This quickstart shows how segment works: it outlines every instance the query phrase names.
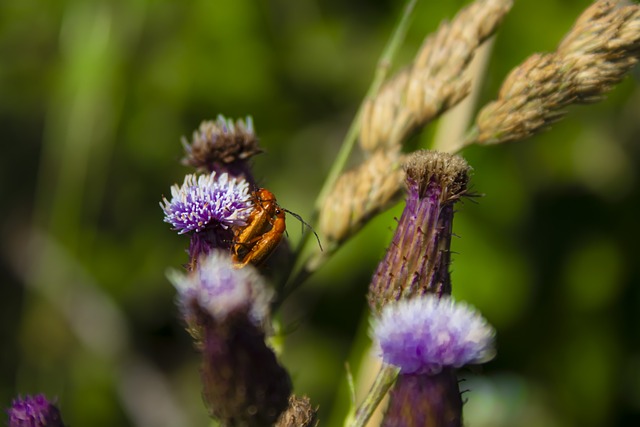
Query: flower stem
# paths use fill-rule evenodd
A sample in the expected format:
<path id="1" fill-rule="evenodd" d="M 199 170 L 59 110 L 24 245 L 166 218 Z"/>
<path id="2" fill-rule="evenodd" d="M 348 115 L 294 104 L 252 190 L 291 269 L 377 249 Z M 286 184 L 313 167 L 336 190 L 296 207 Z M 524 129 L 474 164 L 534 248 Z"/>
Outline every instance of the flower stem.
<path id="1" fill-rule="evenodd" d="M 348 130 L 336 159 L 330 170 L 323 186 L 316 200 L 315 209 L 317 212 L 321 207 L 328 194 L 333 187 L 340 173 L 343 169 L 357 139 L 360 126 L 360 119 L 365 102 L 376 95 L 386 78 L 395 55 L 406 34 L 413 11 L 418 0 L 408 0 L 404 8 L 401 18 L 378 61 L 374 78 L 362 103 L 361 103 L 357 113 Z"/>
<path id="2" fill-rule="evenodd" d="M 367 99 L 375 97 L 387 76 L 392 62 L 399 47 L 404 40 L 412 15 L 418 0 L 408 0 L 404 7 L 401 17 L 393 32 L 378 61 L 374 77 L 365 97 L 361 103 L 343 141 L 340 149 L 315 202 L 313 218 L 314 225 L 316 225 L 318 213 L 330 191 L 332 190 L 350 155 L 358 136 L 363 107 Z M 293 286 L 291 286 L 291 279 L 287 285 L 287 295 L 297 288 L 303 280 L 307 278 L 313 271 L 309 271 L 307 259 L 303 259 L 302 255 L 309 242 L 312 233 L 308 232 L 303 235 L 294 252 L 293 266 L 289 274 L 289 278 L 294 277 Z M 320 256 L 321 262 L 316 263 L 315 269 L 327 260 L 329 256 Z M 335 252 L 326 248 L 331 253 Z"/>
<path id="3" fill-rule="evenodd" d="M 398 369 L 390 365 L 383 365 L 376 378 L 368 394 L 363 402 L 357 410 L 354 419 L 348 420 L 344 423 L 346 427 L 364 427 L 390 388 L 394 383 L 398 375 Z"/>

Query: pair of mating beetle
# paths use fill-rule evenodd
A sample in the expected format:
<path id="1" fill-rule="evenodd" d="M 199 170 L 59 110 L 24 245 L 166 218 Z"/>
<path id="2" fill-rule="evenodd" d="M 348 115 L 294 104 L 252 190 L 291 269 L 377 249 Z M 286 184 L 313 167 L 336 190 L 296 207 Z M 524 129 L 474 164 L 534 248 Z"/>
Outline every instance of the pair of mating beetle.
<path id="1" fill-rule="evenodd" d="M 263 263 L 275 250 L 279 244 L 286 230 L 285 213 L 289 213 L 312 231 L 318 242 L 318 246 L 322 249 L 317 233 L 297 214 L 279 206 L 273 193 L 265 188 L 258 188 L 252 195 L 254 207 L 245 226 L 237 227 L 234 231 L 234 239 L 232 247 L 233 259 L 236 268 L 241 268 L 250 263 L 257 266 Z"/>
<path id="2" fill-rule="evenodd" d="M 273 193 L 266 189 L 258 188 L 252 195 L 254 208 L 249 217 L 245 226 L 237 227 L 234 231 L 234 237 L 232 249 L 234 263 L 237 268 L 243 267 L 250 263 L 260 265 L 274 252 L 281 240 L 286 229 L 285 218 L 285 210 L 279 206 Z"/>

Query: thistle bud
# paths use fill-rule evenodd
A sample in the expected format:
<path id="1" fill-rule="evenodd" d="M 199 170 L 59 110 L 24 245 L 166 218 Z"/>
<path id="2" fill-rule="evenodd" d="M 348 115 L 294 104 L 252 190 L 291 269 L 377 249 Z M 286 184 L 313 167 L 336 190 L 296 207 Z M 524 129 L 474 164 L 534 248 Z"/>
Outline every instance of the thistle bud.
<path id="1" fill-rule="evenodd" d="M 50 403 L 44 395 L 40 394 L 33 396 L 27 396 L 13 400 L 12 405 L 8 410 L 9 421 L 8 426 L 11 427 L 64 427 L 60 413 L 58 409 L 54 404 Z"/>
<path id="2" fill-rule="evenodd" d="M 211 416 L 221 421 L 223 426 L 259 426 L 272 425 L 287 407 L 292 386 L 287 372 L 278 362 L 273 351 L 266 343 L 265 327 L 269 319 L 269 304 L 274 294 L 266 287 L 262 278 L 252 266 L 236 269 L 229 254 L 216 249 L 199 261 L 197 269 L 189 274 L 174 273 L 169 277 L 178 291 L 178 302 L 191 334 L 195 339 L 203 358 L 202 367 L 203 395 Z"/>
<path id="3" fill-rule="evenodd" d="M 423 150 L 412 154 L 407 161 L 405 168 L 408 193 L 405 208 L 401 217 L 390 247 L 373 276 L 368 295 L 369 305 L 378 314 L 382 307 L 389 302 L 431 293 L 442 295 L 451 294 L 449 270 L 450 258 L 450 246 L 454 211 L 453 206 L 466 192 L 470 167 L 462 157 L 433 151 Z"/>

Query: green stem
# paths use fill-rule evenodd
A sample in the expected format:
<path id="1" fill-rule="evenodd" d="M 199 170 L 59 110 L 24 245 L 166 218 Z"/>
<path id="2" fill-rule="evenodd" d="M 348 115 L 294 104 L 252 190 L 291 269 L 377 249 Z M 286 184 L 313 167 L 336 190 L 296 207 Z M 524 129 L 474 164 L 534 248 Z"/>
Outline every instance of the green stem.
<path id="1" fill-rule="evenodd" d="M 463 149 L 467 147 L 476 143 L 479 132 L 478 127 L 474 125 L 466 131 L 462 144 L 455 149 L 454 154 L 459 152 Z"/>
<path id="2" fill-rule="evenodd" d="M 323 186 L 316 200 L 315 207 L 316 212 L 320 210 L 324 201 L 336 182 L 346 163 L 356 141 L 360 128 L 360 119 L 363 111 L 363 107 L 368 99 L 375 97 L 386 78 L 395 55 L 406 34 L 411 16 L 418 0 L 408 0 L 404 8 L 401 19 L 397 25 L 392 36 L 385 47 L 381 56 L 378 61 L 374 78 L 363 101 L 360 106 L 356 115 L 349 128 L 336 159 L 330 170 Z"/>
<path id="3" fill-rule="evenodd" d="M 312 256 L 305 258 L 300 266 L 296 265 L 297 268 L 292 269 L 291 273 L 279 292 L 278 297 L 272 306 L 272 310 L 276 311 L 287 298 L 293 292 L 306 281 L 306 280 L 315 271 L 337 250 L 337 246 L 330 246 L 324 248 L 323 252 L 317 252 Z M 300 258 L 296 258 L 298 261 Z"/>
<path id="4" fill-rule="evenodd" d="M 364 105 L 368 99 L 375 97 L 387 76 L 393 59 L 406 35 L 410 20 L 418 0 L 408 0 L 404 7 L 401 18 L 394 30 L 378 61 L 375 75 L 366 95 L 358 110 L 354 119 L 351 123 L 336 159 L 331 168 L 315 202 L 314 214 L 312 216 L 314 225 L 317 225 L 318 214 L 327 196 L 334 186 L 346 163 L 356 141 L 360 128 L 360 121 Z M 313 271 L 307 271 L 307 260 L 303 260 L 302 254 L 307 247 L 312 233 L 307 232 L 303 235 L 294 252 L 293 268 L 289 272 L 288 276 L 291 283 L 291 277 L 295 277 L 294 286 L 288 286 L 288 294 L 299 286 Z M 325 261 L 329 256 L 322 256 Z"/>
<path id="5" fill-rule="evenodd" d="M 376 378 L 368 394 L 363 402 L 357 410 L 354 419 L 345 421 L 345 426 L 350 427 L 364 427 L 367 423 L 386 394 L 387 392 L 394 383 L 398 374 L 398 369 L 389 365 L 383 365 Z"/>

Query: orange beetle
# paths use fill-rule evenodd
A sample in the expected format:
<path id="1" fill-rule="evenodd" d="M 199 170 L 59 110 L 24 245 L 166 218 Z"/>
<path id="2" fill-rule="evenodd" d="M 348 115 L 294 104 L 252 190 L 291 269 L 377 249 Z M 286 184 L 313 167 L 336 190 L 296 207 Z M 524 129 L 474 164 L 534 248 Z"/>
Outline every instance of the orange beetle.
<path id="1" fill-rule="evenodd" d="M 260 188 L 253 193 L 254 209 L 250 215 L 246 226 L 238 227 L 234 233 L 234 240 L 232 248 L 233 257 L 236 267 L 240 268 L 250 263 L 260 265 L 273 253 L 280 242 L 286 229 L 285 218 L 285 210 L 278 205 L 275 196 L 268 189 Z"/>

